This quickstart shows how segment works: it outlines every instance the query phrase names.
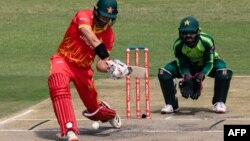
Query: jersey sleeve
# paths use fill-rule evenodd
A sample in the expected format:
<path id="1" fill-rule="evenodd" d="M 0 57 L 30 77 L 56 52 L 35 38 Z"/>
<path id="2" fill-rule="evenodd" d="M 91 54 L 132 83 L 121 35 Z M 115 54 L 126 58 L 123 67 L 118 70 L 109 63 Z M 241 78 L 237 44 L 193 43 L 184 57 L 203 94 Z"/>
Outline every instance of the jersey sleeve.
<path id="1" fill-rule="evenodd" d="M 214 62 L 215 50 L 215 46 L 214 41 L 212 37 L 206 34 L 201 34 L 202 43 L 205 48 L 204 57 L 203 55 L 204 61 L 204 66 L 201 72 L 202 73 L 206 75 L 208 75 L 212 69 L 213 67 Z"/>
<path id="2" fill-rule="evenodd" d="M 73 20 L 73 22 L 77 25 L 79 29 L 85 27 L 91 28 L 92 21 L 91 17 L 92 18 L 89 12 L 85 11 L 78 11 L 75 16 Z"/>

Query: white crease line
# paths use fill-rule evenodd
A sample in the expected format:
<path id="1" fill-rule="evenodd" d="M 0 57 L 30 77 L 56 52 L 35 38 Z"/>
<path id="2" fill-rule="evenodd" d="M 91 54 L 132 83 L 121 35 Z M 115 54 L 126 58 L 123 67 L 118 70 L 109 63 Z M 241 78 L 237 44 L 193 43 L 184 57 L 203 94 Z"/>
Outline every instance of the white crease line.
<path id="1" fill-rule="evenodd" d="M 34 110 L 29 110 L 25 112 L 13 117 L 0 122 L 0 125 L 4 124 L 10 121 L 11 120 L 15 120 L 15 119 L 23 116 L 27 114 L 28 114 Z"/>
<path id="2" fill-rule="evenodd" d="M 164 119 L 168 120 L 172 118 L 171 116 L 167 117 Z"/>
<path id="3" fill-rule="evenodd" d="M 32 130 L 18 129 L 0 129 L 0 132 L 57 132 L 61 130 L 57 129 L 51 129 L 45 130 L 47 129 L 41 130 Z"/>
<path id="4" fill-rule="evenodd" d="M 159 118 L 149 119 L 145 119 L 148 121 L 153 120 L 151 121 L 156 120 L 156 121 L 165 120 L 174 120 L 172 121 L 176 120 L 178 121 L 181 120 L 187 120 L 191 121 L 196 120 L 208 120 L 206 119 L 192 118 L 188 119 L 184 119 L 180 118 L 182 119 L 178 119 L 171 117 L 167 117 L 165 118 Z M 51 121 L 55 121 L 58 119 L 51 119 L 47 118 L 49 119 L 11 119 L 14 121 L 42 121 L 47 120 Z M 121 119 L 121 120 L 126 121 L 138 121 L 138 119 L 128 119 L 130 120 L 125 119 Z M 78 121 L 90 121 L 92 120 L 86 119 L 75 119 Z M 145 121 L 144 119 L 140 119 L 140 121 Z M 237 120 L 242 120 L 243 119 L 239 119 Z M 230 120 L 232 119 L 228 119 L 226 120 Z M 250 120 L 250 119 L 246 119 L 249 120 Z M 212 118 L 211 120 L 213 120 Z M 233 118 L 232 120 L 234 120 Z M 238 119 L 234 119 L 236 120 Z"/>
<path id="5" fill-rule="evenodd" d="M 147 121 L 153 120 L 157 120 L 155 121 L 160 120 L 158 121 L 162 120 L 166 120 L 177 121 L 193 121 L 197 120 L 204 121 L 215 120 L 222 119 L 220 120 L 225 119 L 228 121 L 239 121 L 250 120 L 250 118 L 226 118 L 228 117 L 222 118 L 179 118 L 171 117 L 172 116 L 164 118 L 158 118 L 150 119 Z M 127 119 L 123 119 L 121 120 L 125 120 Z"/>
<path id="6" fill-rule="evenodd" d="M 187 131 L 179 130 L 125 130 L 120 132 L 130 133 L 134 133 L 138 132 L 142 133 L 140 132 L 145 133 L 173 133 L 184 132 L 188 132 L 186 133 L 191 132 L 191 133 L 196 132 L 200 132 L 198 133 L 203 132 L 207 132 L 205 133 L 209 132 L 213 132 L 211 133 L 218 132 L 223 132 L 223 130 L 214 130 L 204 131 L 200 131 L 194 130 L 196 131 L 192 130 Z"/>
<path id="7" fill-rule="evenodd" d="M 15 119 L 29 113 L 33 110 L 30 110 L 24 113 L 14 117 L 10 119 L 5 120 L 0 122 L 0 125 L 5 123 L 11 120 L 14 121 L 42 121 L 46 120 L 55 121 L 58 119 L 54 118 L 50 118 L 52 119 L 46 118 L 29 119 L 21 119 L 23 118 Z M 170 116 L 169 116 L 165 118 L 157 118 L 145 119 L 148 121 L 153 120 L 157 121 L 164 120 L 181 121 L 179 120 L 184 121 L 182 120 L 190 121 L 201 120 L 199 121 L 207 120 L 205 121 L 210 120 L 215 120 L 217 119 L 201 118 L 184 118 L 186 119 L 181 118 L 177 118 Z M 239 121 L 250 120 L 250 118 L 226 118 L 227 121 Z M 134 120 L 138 121 L 138 119 L 131 119 L 127 120 L 126 118 L 120 120 L 127 121 L 132 121 L 130 120 L 134 121 Z M 75 119 L 78 121 L 91 121 L 88 119 Z M 141 121 L 146 121 L 143 119 L 141 119 Z"/>
<path id="8" fill-rule="evenodd" d="M 55 121 L 58 119 L 54 118 L 50 118 L 52 119 L 46 118 L 38 118 L 36 119 L 13 119 L 13 121 L 45 121 L 43 120 Z M 75 119 L 78 121 L 91 121 L 88 119 Z"/>
<path id="9" fill-rule="evenodd" d="M 121 132 L 126 133 L 176 133 L 180 132 L 185 133 L 191 133 L 189 132 L 194 133 L 192 132 L 201 133 L 221 133 L 224 131 L 222 130 L 213 130 L 203 131 L 191 130 L 187 131 L 179 130 L 121 130 Z M 15 129 L 4 129 L 0 130 L 0 132 L 57 132 L 61 130 L 58 129 L 49 129 L 45 130 L 47 129 L 39 130 L 31 130 Z M 79 130 L 82 131 L 87 131 L 85 130 Z"/>

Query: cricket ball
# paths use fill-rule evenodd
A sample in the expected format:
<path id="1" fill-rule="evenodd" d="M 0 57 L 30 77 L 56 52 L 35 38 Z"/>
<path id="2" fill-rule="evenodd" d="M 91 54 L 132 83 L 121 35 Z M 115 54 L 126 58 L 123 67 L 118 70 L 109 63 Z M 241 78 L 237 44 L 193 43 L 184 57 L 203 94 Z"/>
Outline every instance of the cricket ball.
<path id="1" fill-rule="evenodd" d="M 99 128 L 99 123 L 97 122 L 93 122 L 92 124 L 92 128 L 96 130 L 100 129 Z"/>

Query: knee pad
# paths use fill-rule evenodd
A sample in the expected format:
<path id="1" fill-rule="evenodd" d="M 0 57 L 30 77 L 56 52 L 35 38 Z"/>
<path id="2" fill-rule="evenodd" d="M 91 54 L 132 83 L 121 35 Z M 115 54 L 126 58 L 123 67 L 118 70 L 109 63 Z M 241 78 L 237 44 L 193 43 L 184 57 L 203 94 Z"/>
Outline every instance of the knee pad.
<path id="1" fill-rule="evenodd" d="M 60 95 L 66 95 L 64 94 L 68 95 L 70 94 L 69 79 L 70 78 L 68 78 L 64 75 L 60 73 L 58 73 L 50 75 L 48 80 L 48 84 L 50 91 L 50 96 L 53 97 Z"/>
<path id="2" fill-rule="evenodd" d="M 231 70 L 227 69 L 220 69 L 216 71 L 215 76 L 214 96 L 212 102 L 213 104 L 217 102 L 221 102 L 221 101 L 225 103 L 226 103 L 226 99 L 227 99 L 228 92 L 230 85 L 230 81 L 232 77 L 233 73 Z"/>
<path id="3" fill-rule="evenodd" d="M 163 68 L 159 68 L 158 77 L 160 79 L 169 80 L 173 79 L 173 77 L 171 73 L 172 72 L 170 72 L 167 70 Z"/>
<path id="4" fill-rule="evenodd" d="M 60 125 L 61 133 L 62 136 L 66 134 L 68 130 L 72 130 L 76 132 L 77 133 L 79 133 L 79 128 L 78 130 L 76 118 L 73 107 L 73 104 L 72 104 L 70 95 L 59 95 L 57 96 L 52 98 L 52 101 L 54 112 L 57 118 L 59 125 Z"/>
<path id="5" fill-rule="evenodd" d="M 171 72 L 163 68 L 160 68 L 159 71 L 158 76 L 158 80 L 159 78 L 160 83 L 167 83 L 165 82 L 173 83 L 175 88 L 176 88 L 176 78 L 173 77 Z"/>
<path id="6" fill-rule="evenodd" d="M 232 70 L 226 68 L 224 69 L 220 69 L 216 71 L 215 75 L 215 79 L 218 78 L 216 79 L 221 79 L 230 80 L 231 79 L 233 74 Z"/>
<path id="7" fill-rule="evenodd" d="M 174 105 L 175 101 L 175 95 L 177 91 L 176 90 L 176 79 L 174 79 L 171 73 L 167 70 L 163 68 L 160 68 L 159 70 L 158 77 L 160 84 L 161 89 L 164 97 L 165 103 L 168 104 Z"/>
<path id="8" fill-rule="evenodd" d="M 55 114 L 59 123 L 61 131 L 61 134 L 62 136 L 66 134 L 68 130 L 73 130 L 77 133 L 79 133 L 78 126 L 77 128 L 76 118 L 74 112 L 73 106 L 71 100 L 70 89 L 69 82 L 69 78 L 68 78 L 64 75 L 60 73 L 56 73 L 49 76 L 48 80 L 48 84 L 50 91 L 50 95 L 52 102 Z"/>

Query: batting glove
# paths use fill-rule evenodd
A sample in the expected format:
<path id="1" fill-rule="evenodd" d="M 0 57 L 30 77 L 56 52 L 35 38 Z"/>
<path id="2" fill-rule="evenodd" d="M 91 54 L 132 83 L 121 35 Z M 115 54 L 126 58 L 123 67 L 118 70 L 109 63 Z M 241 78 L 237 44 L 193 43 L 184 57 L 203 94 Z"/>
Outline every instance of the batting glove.
<path id="1" fill-rule="evenodd" d="M 108 71 L 110 74 L 110 78 L 116 80 L 116 79 L 120 79 L 127 75 L 129 72 L 128 66 L 119 60 L 108 60 L 107 63 L 108 67 Z"/>

